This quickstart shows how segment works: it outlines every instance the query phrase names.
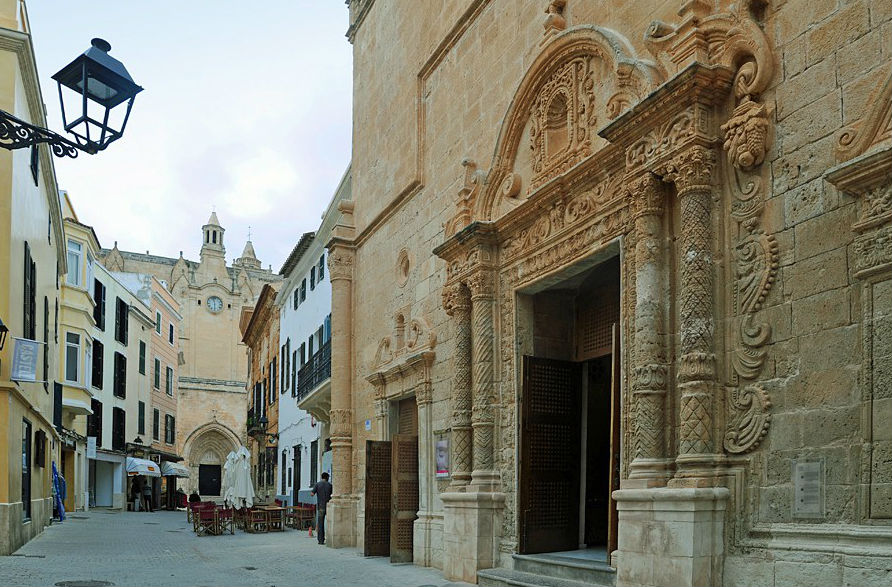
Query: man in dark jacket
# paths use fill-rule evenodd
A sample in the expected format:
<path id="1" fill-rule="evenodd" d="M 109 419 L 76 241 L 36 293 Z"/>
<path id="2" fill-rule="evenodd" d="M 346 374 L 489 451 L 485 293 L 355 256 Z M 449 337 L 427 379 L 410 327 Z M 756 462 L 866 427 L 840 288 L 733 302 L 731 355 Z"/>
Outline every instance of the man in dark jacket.
<path id="1" fill-rule="evenodd" d="M 322 479 L 315 484 L 311 492 L 316 498 L 317 536 L 317 540 L 319 544 L 325 544 L 325 521 L 327 504 L 331 498 L 332 494 L 332 485 L 328 482 L 329 476 L 326 471 L 321 474 Z"/>

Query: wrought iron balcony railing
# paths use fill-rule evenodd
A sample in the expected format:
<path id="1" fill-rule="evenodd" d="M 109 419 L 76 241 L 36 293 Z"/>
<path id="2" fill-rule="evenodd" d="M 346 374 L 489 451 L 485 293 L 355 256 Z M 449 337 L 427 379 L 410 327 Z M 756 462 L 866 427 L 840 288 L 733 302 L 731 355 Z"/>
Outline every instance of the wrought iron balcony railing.
<path id="1" fill-rule="evenodd" d="M 331 344 L 329 340 L 314 354 L 306 364 L 299 369 L 296 397 L 299 402 L 313 390 L 331 377 Z"/>

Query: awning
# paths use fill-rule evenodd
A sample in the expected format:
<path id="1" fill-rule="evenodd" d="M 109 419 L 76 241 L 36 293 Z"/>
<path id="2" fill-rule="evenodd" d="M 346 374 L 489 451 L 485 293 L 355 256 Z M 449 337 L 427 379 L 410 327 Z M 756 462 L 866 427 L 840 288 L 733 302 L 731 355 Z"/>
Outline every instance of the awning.
<path id="1" fill-rule="evenodd" d="M 132 457 L 126 457 L 126 468 L 128 476 L 144 475 L 154 477 L 161 477 L 161 471 L 159 465 L 149 460 Z"/>
<path id="2" fill-rule="evenodd" d="M 185 478 L 189 478 L 191 476 L 189 468 L 183 464 L 167 461 L 162 461 L 160 467 L 162 476 L 173 476 Z"/>

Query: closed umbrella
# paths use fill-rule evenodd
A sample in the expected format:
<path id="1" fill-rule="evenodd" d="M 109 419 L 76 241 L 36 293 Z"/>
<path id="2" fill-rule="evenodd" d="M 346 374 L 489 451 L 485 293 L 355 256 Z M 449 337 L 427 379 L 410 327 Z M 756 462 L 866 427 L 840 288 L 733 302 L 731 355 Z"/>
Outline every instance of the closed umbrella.
<path id="1" fill-rule="evenodd" d="M 234 472 L 237 462 L 236 451 L 231 451 L 227 456 L 223 469 L 222 488 L 223 497 L 225 502 L 230 505 L 234 505 L 234 485 L 233 481 L 234 477 Z"/>
<path id="2" fill-rule="evenodd" d="M 255 494 L 250 472 L 250 454 L 245 446 L 241 446 L 236 453 L 237 460 L 233 473 L 233 488 L 232 495 L 234 504 L 239 507 L 247 507 L 249 508 L 253 506 Z"/>

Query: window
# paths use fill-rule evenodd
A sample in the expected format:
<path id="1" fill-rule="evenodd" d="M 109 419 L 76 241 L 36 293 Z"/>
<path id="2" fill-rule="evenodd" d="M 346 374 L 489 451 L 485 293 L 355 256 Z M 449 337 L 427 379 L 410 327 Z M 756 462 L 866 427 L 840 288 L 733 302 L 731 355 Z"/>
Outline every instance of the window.
<path id="1" fill-rule="evenodd" d="M 296 350 L 292 352 L 291 359 L 291 369 L 292 393 L 292 397 L 296 397 L 297 387 L 297 352 Z"/>
<path id="2" fill-rule="evenodd" d="M 160 311 L 156 311 L 155 321 L 155 329 L 156 333 L 160 335 L 162 332 L 162 315 Z"/>
<path id="3" fill-rule="evenodd" d="M 24 242 L 24 255 L 23 278 L 24 285 L 23 308 L 23 320 L 24 324 L 23 333 L 24 338 L 32 340 L 36 340 L 36 292 L 37 288 L 36 277 L 36 263 L 32 260 L 29 243 Z"/>
<path id="4" fill-rule="evenodd" d="M 290 378 L 291 359 L 290 340 L 290 336 L 286 341 L 285 345 L 284 350 L 283 373 L 284 383 L 283 389 L 291 385 Z"/>
<path id="5" fill-rule="evenodd" d="M 297 309 L 299 305 L 299 288 L 295 288 L 293 295 L 293 309 Z"/>
<path id="6" fill-rule="evenodd" d="M 66 356 L 65 379 L 70 382 L 79 382 L 79 368 L 78 370 L 80 355 L 80 335 L 76 333 L 66 332 Z"/>
<path id="7" fill-rule="evenodd" d="M 125 410 L 117 407 L 113 407 L 112 420 L 112 449 L 118 451 L 124 451 L 126 446 L 126 437 L 125 433 L 126 417 Z"/>
<path id="8" fill-rule="evenodd" d="M 91 436 L 96 438 L 96 443 L 97 447 L 101 447 L 103 444 L 102 435 L 103 437 L 102 412 L 103 405 L 102 402 L 96 399 L 91 399 L 91 407 L 93 414 L 87 416 L 87 437 Z"/>
<path id="9" fill-rule="evenodd" d="M 314 341 L 315 343 L 314 335 L 309 335 L 307 343 L 307 361 L 313 358 L 314 352 Z"/>
<path id="10" fill-rule="evenodd" d="M 104 346 L 101 341 L 95 339 L 93 343 L 92 372 L 91 382 L 94 388 L 99 389 L 103 389 Z"/>
<path id="11" fill-rule="evenodd" d="M 212 243 L 215 244 L 217 243 L 217 233 L 216 231 L 212 231 Z"/>
<path id="12" fill-rule="evenodd" d="M 310 271 L 310 289 L 312 292 L 315 288 L 316 280 L 316 268 L 317 267 L 313 266 Z"/>
<path id="13" fill-rule="evenodd" d="M 165 392 L 166 390 L 167 395 L 172 396 L 173 394 L 173 369 L 169 365 L 166 369 L 166 378 L 165 382 L 166 386 Z"/>
<path id="14" fill-rule="evenodd" d="M 307 283 L 306 278 L 304 278 L 301 283 L 300 292 L 300 302 L 304 302 L 306 298 Z"/>
<path id="15" fill-rule="evenodd" d="M 67 247 L 67 253 L 68 271 L 66 280 L 69 285 L 77 286 L 81 286 L 81 269 L 82 245 L 76 241 L 68 240 Z"/>
<path id="16" fill-rule="evenodd" d="M 265 481 L 267 486 L 274 487 L 275 481 L 276 451 L 276 447 L 267 447 L 266 451 L 267 455 L 266 460 L 266 477 Z"/>
<path id="17" fill-rule="evenodd" d="M 153 412 L 152 438 L 156 441 L 160 439 L 160 413 L 159 409 L 155 408 Z"/>
<path id="18" fill-rule="evenodd" d="M 91 253 L 87 252 L 86 275 L 84 286 L 87 289 L 89 289 L 90 285 L 94 283 L 94 259 Z"/>
<path id="19" fill-rule="evenodd" d="M 153 386 L 156 389 L 160 389 L 160 376 L 161 366 L 160 359 L 156 357 L 154 360 Z"/>
<path id="20" fill-rule="evenodd" d="M 325 273 L 325 255 L 324 253 L 319 257 L 318 268 L 318 279 L 320 282 L 324 279 Z"/>
<path id="21" fill-rule="evenodd" d="M 31 469 L 32 443 L 31 439 L 32 431 L 32 423 L 28 420 L 23 418 L 22 425 L 22 464 L 21 483 L 23 510 L 23 521 L 31 520 Z"/>
<path id="22" fill-rule="evenodd" d="M 34 436 L 35 443 L 34 450 L 34 464 L 39 467 L 45 468 L 46 452 L 46 433 L 42 430 L 38 430 Z"/>
<path id="23" fill-rule="evenodd" d="M 165 414 L 165 444 L 174 444 L 175 440 L 175 418 L 169 414 Z"/>
<path id="24" fill-rule="evenodd" d="M 287 479 L 286 475 L 288 468 L 287 470 L 286 454 L 283 449 L 281 456 L 281 465 L 280 469 L 281 481 L 281 494 L 286 494 L 287 490 Z"/>
<path id="25" fill-rule="evenodd" d="M 306 343 L 302 343 L 299 350 L 300 354 L 300 367 L 304 366 L 306 362 Z"/>
<path id="26" fill-rule="evenodd" d="M 115 336 L 115 340 L 126 346 L 128 341 L 128 329 L 129 305 L 123 300 L 116 298 L 116 313 Z"/>
<path id="27" fill-rule="evenodd" d="M 97 328 L 102 331 L 105 331 L 106 300 L 106 287 L 97 278 L 94 282 L 94 290 L 93 295 L 95 303 L 93 316 Z"/>
<path id="28" fill-rule="evenodd" d="M 323 344 L 331 340 L 331 314 L 329 314 L 325 319 L 323 327 L 324 327 L 323 336 Z"/>
<path id="29" fill-rule="evenodd" d="M 139 374 L 144 375 L 146 374 L 146 345 L 145 341 L 139 340 L 139 347 L 138 370 Z"/>
<path id="30" fill-rule="evenodd" d="M 312 487 L 317 480 L 318 468 L 318 440 L 313 440 L 310 444 L 310 486 Z"/>
<path id="31" fill-rule="evenodd" d="M 45 295 L 44 300 L 43 335 L 43 384 L 44 388 L 48 393 L 49 371 L 49 306 L 48 299 Z"/>
<path id="32" fill-rule="evenodd" d="M 84 367 L 85 380 L 84 385 L 88 390 L 92 384 L 92 365 L 93 361 L 92 356 L 93 351 L 91 343 L 85 339 L 84 344 L 85 348 Z"/>
<path id="33" fill-rule="evenodd" d="M 145 434 L 145 403 L 142 401 L 138 401 L 138 429 L 137 434 L 141 435 Z"/>
<path id="34" fill-rule="evenodd" d="M 277 391 L 277 358 L 274 357 L 270 365 L 270 376 L 271 384 L 270 382 L 271 392 L 271 403 L 275 402 Z"/>
<path id="35" fill-rule="evenodd" d="M 113 394 L 117 397 L 122 399 L 126 397 L 126 357 L 119 352 L 115 352 L 114 359 Z"/>
<path id="36" fill-rule="evenodd" d="M 169 323 L 169 331 L 168 336 L 169 344 L 173 345 L 174 343 L 174 327 L 173 323 Z"/>

